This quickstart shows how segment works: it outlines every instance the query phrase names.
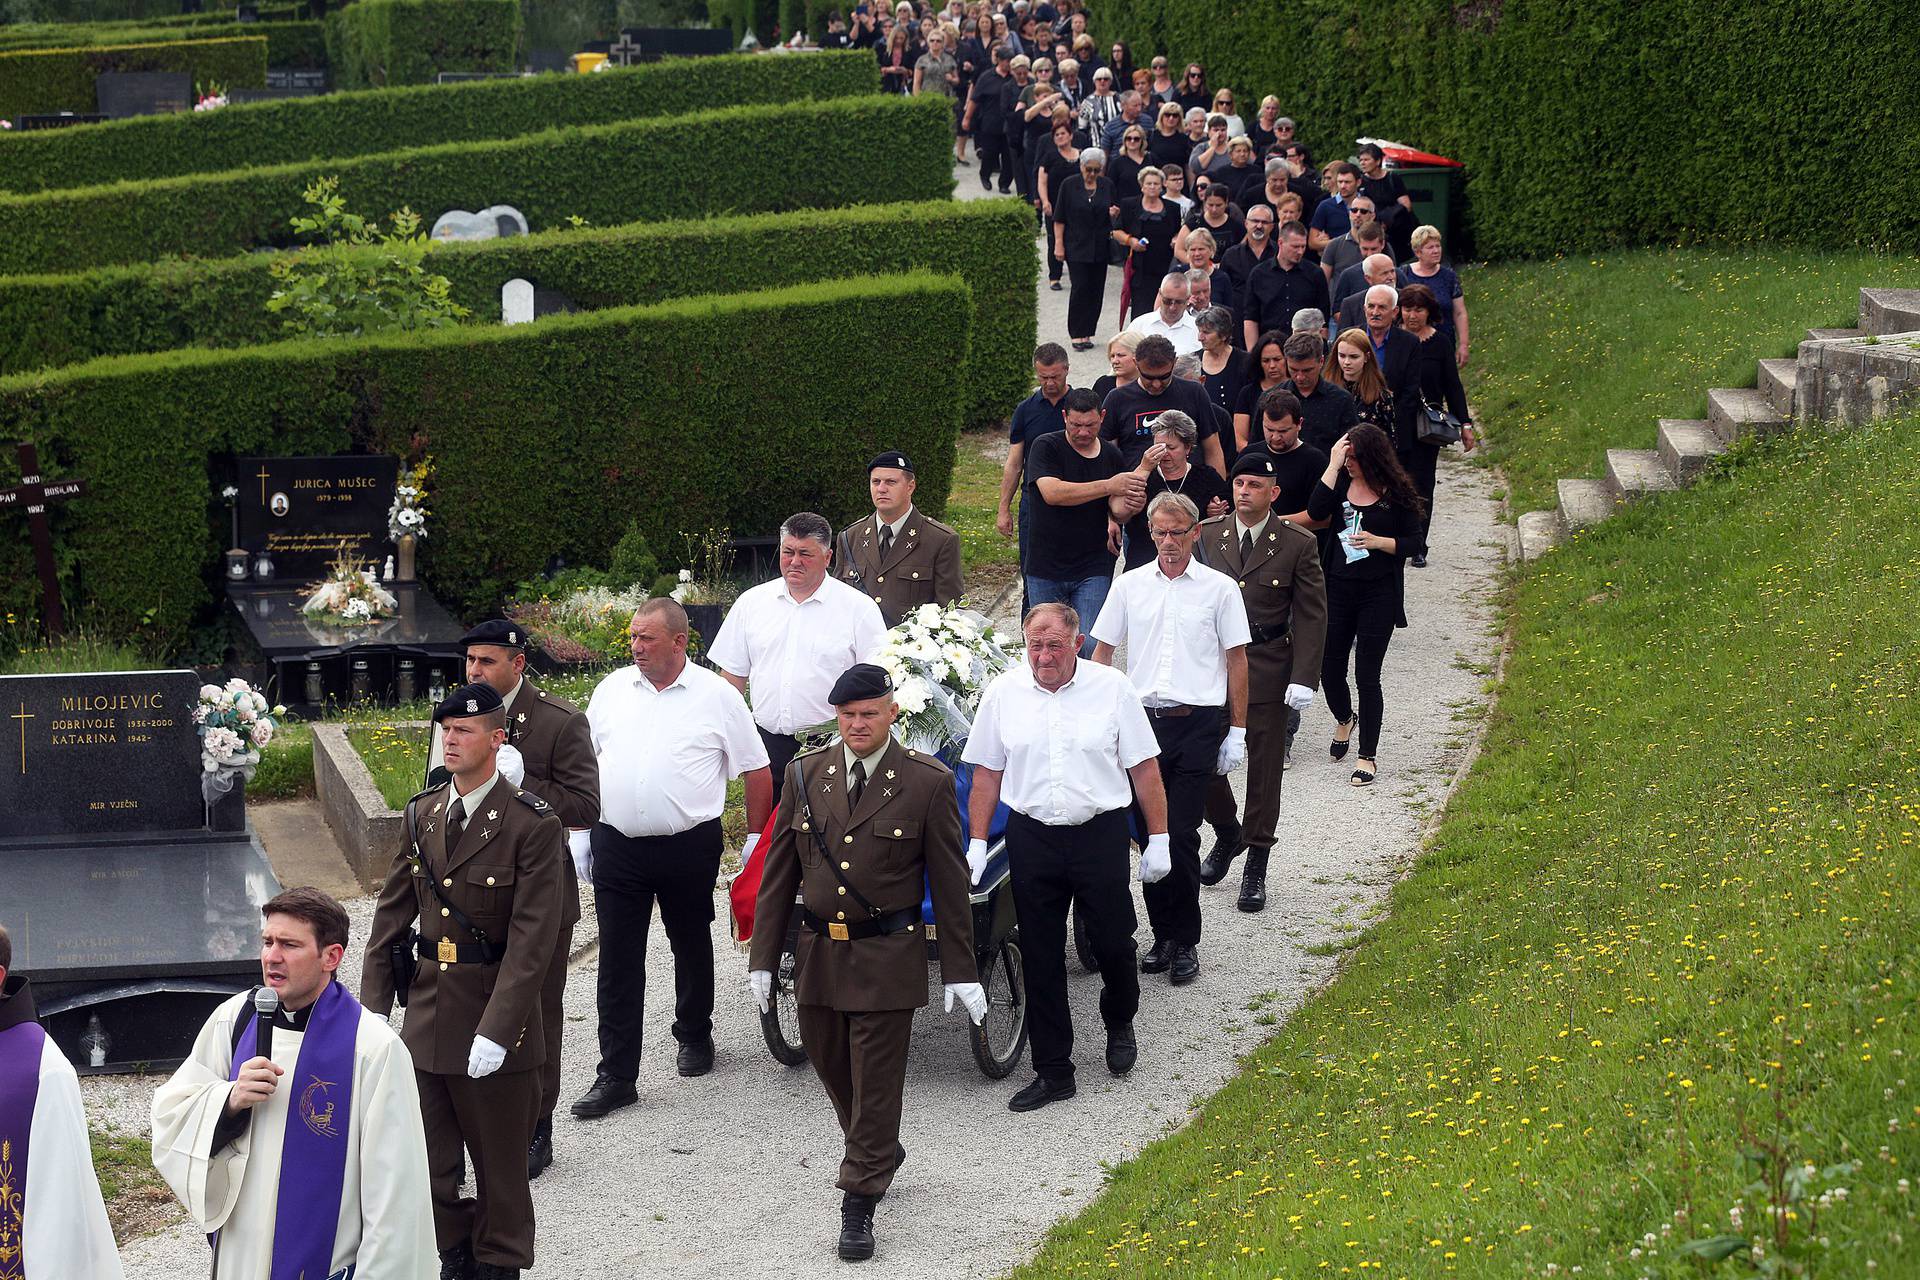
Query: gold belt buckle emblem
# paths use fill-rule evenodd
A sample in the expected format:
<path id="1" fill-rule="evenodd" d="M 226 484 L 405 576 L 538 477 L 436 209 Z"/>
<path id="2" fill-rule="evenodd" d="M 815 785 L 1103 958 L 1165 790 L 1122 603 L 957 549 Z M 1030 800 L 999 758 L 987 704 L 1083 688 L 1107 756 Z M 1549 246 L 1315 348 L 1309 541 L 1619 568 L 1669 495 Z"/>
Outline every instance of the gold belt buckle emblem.
<path id="1" fill-rule="evenodd" d="M 437 945 L 437 958 L 440 963 L 457 963 L 457 946 L 449 939 L 443 937 Z"/>
<path id="2" fill-rule="evenodd" d="M 832 922 L 828 924 L 828 934 L 831 939 L 841 941 L 849 940 L 848 927 L 843 923 Z"/>

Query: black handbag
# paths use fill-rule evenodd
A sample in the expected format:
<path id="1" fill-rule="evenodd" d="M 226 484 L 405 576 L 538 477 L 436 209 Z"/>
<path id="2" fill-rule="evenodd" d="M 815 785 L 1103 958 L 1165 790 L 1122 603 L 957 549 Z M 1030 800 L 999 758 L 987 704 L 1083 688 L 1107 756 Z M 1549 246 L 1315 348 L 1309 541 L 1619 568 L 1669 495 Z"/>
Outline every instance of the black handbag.
<path id="1" fill-rule="evenodd" d="M 1421 401 L 1422 421 L 1417 439 L 1420 444 L 1443 448 L 1459 442 L 1462 438 L 1463 427 L 1460 419 L 1443 408 L 1436 408 L 1425 401 L 1424 396 Z"/>

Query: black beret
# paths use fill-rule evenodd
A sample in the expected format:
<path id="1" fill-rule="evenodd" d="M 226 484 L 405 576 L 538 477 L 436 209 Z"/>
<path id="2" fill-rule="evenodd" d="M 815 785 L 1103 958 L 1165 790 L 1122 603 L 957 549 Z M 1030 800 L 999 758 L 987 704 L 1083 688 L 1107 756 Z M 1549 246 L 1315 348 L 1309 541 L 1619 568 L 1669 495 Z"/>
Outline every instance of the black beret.
<path id="1" fill-rule="evenodd" d="M 518 624 L 504 619 L 492 619 L 478 624 L 460 639 L 462 649 L 472 645 L 492 645 L 520 649 L 524 649 L 528 642 L 527 632 Z"/>
<path id="2" fill-rule="evenodd" d="M 1250 451 L 1240 455 L 1231 470 L 1230 479 L 1249 474 L 1271 479 L 1277 478 L 1277 471 L 1271 456 L 1263 451 Z"/>
<path id="3" fill-rule="evenodd" d="M 915 473 L 913 463 L 905 454 L 898 451 L 888 451 L 877 456 L 869 462 L 868 472 L 880 468 L 897 468 L 909 474 Z"/>
<path id="4" fill-rule="evenodd" d="M 503 698 L 490 686 L 483 683 L 475 683 L 456 689 L 434 709 L 433 720 L 438 723 L 447 719 L 484 715 L 499 709 L 503 706 Z"/>
<path id="5" fill-rule="evenodd" d="M 881 697 L 892 691 L 893 686 L 886 670 L 878 665 L 867 663 L 859 663 L 850 667 L 837 679 L 830 692 L 828 702 L 834 706 Z"/>

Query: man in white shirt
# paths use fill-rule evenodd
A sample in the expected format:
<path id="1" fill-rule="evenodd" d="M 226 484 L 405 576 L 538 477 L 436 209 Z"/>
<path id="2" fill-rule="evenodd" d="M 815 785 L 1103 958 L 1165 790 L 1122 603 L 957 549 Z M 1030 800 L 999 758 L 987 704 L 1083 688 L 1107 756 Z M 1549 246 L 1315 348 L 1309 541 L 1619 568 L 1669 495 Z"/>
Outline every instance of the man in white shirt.
<path id="1" fill-rule="evenodd" d="M 1148 506 L 1148 527 L 1156 549 L 1155 562 L 1121 574 L 1093 627 L 1094 662 L 1111 665 L 1119 645 L 1128 646 L 1128 677 L 1147 711 L 1158 744 L 1171 842 L 1171 874 L 1143 891 L 1155 942 L 1139 965 L 1145 974 L 1167 972 L 1176 986 L 1198 977 L 1197 945 L 1201 934 L 1199 832 L 1207 792 L 1215 774 L 1227 774 L 1244 763 L 1248 690 L 1246 647 L 1251 637 L 1245 606 L 1235 581 L 1193 559 L 1200 514 L 1191 500 L 1180 494 L 1162 492 Z"/>
<path id="2" fill-rule="evenodd" d="M 713 893 L 723 849 L 721 821 L 729 778 L 743 777 L 748 831 L 744 857 L 751 855 L 772 806 L 767 754 L 739 692 L 718 676 L 687 659 L 688 625 L 685 611 L 671 599 L 656 598 L 640 607 L 629 626 L 633 665 L 603 678 L 590 699 L 588 715 L 600 778 L 600 817 L 591 834 L 591 863 L 581 873 L 592 880 L 600 940 L 597 998 L 600 1057 L 593 1086 L 570 1109 L 578 1119 L 596 1118 L 635 1102 L 646 985 L 647 938 L 656 900 L 674 959 L 676 1066 L 681 1077 L 705 1075 L 713 1063 L 714 965 L 712 947 Z"/>
<path id="3" fill-rule="evenodd" d="M 1151 726 L 1136 693 L 1121 673 L 1077 658 L 1082 640 L 1079 615 L 1064 603 L 1037 604 L 1024 619 L 1026 662 L 998 676 L 984 694 L 962 758 L 975 768 L 969 805 L 969 864 L 976 882 L 987 864 L 986 839 L 996 807 L 1003 799 L 1010 810 L 1006 831 L 1013 895 L 1026 969 L 1030 1047 L 1037 1078 L 1009 1099 L 1009 1109 L 1023 1113 L 1075 1095 L 1073 1034 L 1066 979 L 1066 922 L 1069 905 L 1078 902 L 1102 976 L 1101 1008 L 1109 1072 L 1124 1076 L 1138 1058 L 1133 1021 L 1140 997 L 1133 936 L 1137 921 L 1127 868 L 1129 803 L 1137 796 L 1147 838 L 1138 873 L 1149 887 L 1171 868 L 1166 807 Z"/>
<path id="4" fill-rule="evenodd" d="M 1188 311 L 1192 291 L 1185 271 L 1172 271 L 1165 275 L 1160 283 L 1154 309 L 1141 313 L 1128 324 L 1127 330 L 1149 336 L 1157 335 L 1167 338 L 1173 345 L 1177 356 L 1199 352 L 1202 345 L 1194 316 Z"/>
<path id="5" fill-rule="evenodd" d="M 870 661 L 887 631 L 879 607 L 863 592 L 829 576 L 834 536 L 830 523 L 816 513 L 792 514 L 780 527 L 779 578 L 746 590 L 733 605 L 707 653 L 720 675 L 751 700 L 752 716 L 764 746 L 772 778 L 771 804 L 778 804 L 786 767 L 800 748 L 796 734 L 833 720 L 836 714 L 827 697 L 839 675 L 856 662 Z"/>
<path id="6" fill-rule="evenodd" d="M 0 1171 L 0 1274 L 18 1280 L 121 1280 L 123 1273 L 92 1162 L 88 1129 L 75 1071 L 39 1023 L 27 978 L 7 975 L 13 960 L 11 936 L 0 926 Z"/>

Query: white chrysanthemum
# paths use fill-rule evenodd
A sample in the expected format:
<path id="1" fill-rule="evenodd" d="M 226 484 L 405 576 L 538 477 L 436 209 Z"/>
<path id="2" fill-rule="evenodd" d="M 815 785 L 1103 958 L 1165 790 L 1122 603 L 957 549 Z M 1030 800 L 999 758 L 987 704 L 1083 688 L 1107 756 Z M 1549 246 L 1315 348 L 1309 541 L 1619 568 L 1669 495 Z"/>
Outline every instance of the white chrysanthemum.
<path id="1" fill-rule="evenodd" d="M 918 676 L 908 676 L 905 680 L 901 681 L 895 692 L 895 703 L 904 714 L 913 715 L 925 710 L 928 704 L 928 691 L 924 682 Z"/>
<path id="2" fill-rule="evenodd" d="M 914 615 L 915 621 L 923 627 L 931 628 L 939 625 L 942 618 L 942 610 L 937 604 L 927 603 L 917 608 Z"/>
<path id="3" fill-rule="evenodd" d="M 937 683 L 945 683 L 953 673 L 946 661 L 936 661 L 928 668 L 928 676 Z"/>

